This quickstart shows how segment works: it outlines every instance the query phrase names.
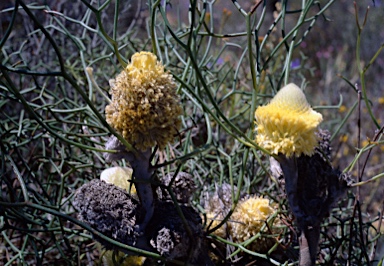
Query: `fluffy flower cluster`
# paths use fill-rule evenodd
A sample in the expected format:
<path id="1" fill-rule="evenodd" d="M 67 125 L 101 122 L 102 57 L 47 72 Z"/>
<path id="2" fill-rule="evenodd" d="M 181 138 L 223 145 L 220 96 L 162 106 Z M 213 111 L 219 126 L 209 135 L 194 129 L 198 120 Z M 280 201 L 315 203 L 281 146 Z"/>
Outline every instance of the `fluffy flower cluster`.
<path id="1" fill-rule="evenodd" d="M 157 61 L 157 57 L 149 52 L 141 52 L 133 55 L 130 63 L 116 78 L 110 82 L 111 87 L 112 101 L 105 109 L 107 122 L 121 134 L 126 140 L 137 148 L 143 151 L 150 147 L 158 145 L 161 150 L 166 146 L 168 142 L 172 141 L 177 132 L 181 122 L 179 118 L 182 112 L 180 104 L 179 97 L 176 92 L 176 85 L 171 74 L 165 72 L 164 67 L 161 63 Z"/>
<path id="2" fill-rule="evenodd" d="M 314 152 L 314 149 L 318 144 L 315 132 L 319 124 L 322 120 L 322 115 L 312 109 L 307 101 L 305 96 L 301 89 L 295 85 L 291 83 L 281 89 L 275 96 L 268 105 L 264 106 L 258 107 L 255 113 L 257 128 L 256 142 L 262 147 L 274 154 L 281 153 L 288 157 L 294 155 L 299 156 L 303 154 L 311 156 Z"/>
<path id="3" fill-rule="evenodd" d="M 230 230 L 230 234 L 235 242 L 242 242 L 247 240 L 261 232 L 269 217 L 277 211 L 270 205 L 268 198 L 267 199 L 256 197 L 252 197 L 245 199 L 239 203 L 231 217 Z M 251 243 L 247 248 L 254 251 L 261 252 L 267 251 L 275 243 L 274 238 L 270 238 L 260 237 Z M 277 218 L 269 226 L 273 232 L 268 232 L 266 226 L 263 232 L 268 234 L 273 233 L 273 234 L 278 233 L 278 229 L 271 225 L 276 225 L 279 223 Z"/>
<path id="4" fill-rule="evenodd" d="M 212 233 L 222 238 L 228 238 L 237 243 L 244 242 L 259 233 L 268 234 L 276 234 L 280 233 L 280 229 L 276 226 L 280 224 L 280 221 L 278 218 L 268 221 L 271 216 L 275 214 L 276 210 L 268 201 L 270 200 L 254 196 L 250 196 L 239 202 L 229 220 Z M 219 204 L 212 198 L 209 199 L 209 203 L 205 205 L 208 229 L 214 228 L 223 220 L 230 208 L 230 206 L 226 204 Z M 271 237 L 260 236 L 247 246 L 248 249 L 258 252 L 265 252 L 273 246 L 275 242 L 275 239 Z M 268 227 L 264 226 L 269 221 Z M 210 203 L 216 203 L 215 205 Z M 268 231 L 270 229 L 273 231 Z"/>

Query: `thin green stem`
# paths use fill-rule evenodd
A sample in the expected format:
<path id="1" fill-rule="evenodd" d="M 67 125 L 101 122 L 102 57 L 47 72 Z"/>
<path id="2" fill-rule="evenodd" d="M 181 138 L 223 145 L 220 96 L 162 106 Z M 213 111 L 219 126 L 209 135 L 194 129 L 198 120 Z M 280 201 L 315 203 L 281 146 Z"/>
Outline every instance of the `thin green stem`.
<path id="1" fill-rule="evenodd" d="M 256 105 L 258 92 L 257 79 L 256 81 L 257 74 L 255 68 L 253 53 L 252 39 L 252 34 L 251 15 L 253 14 L 249 14 L 246 16 L 247 38 L 247 44 L 248 58 L 251 72 L 252 86 L 253 86 L 252 95 L 251 108 L 249 122 L 250 120 L 250 124 L 253 124 L 254 120 L 254 113 L 256 109 Z M 248 134 L 250 138 L 252 134 L 250 130 Z M 258 42 L 257 38 L 255 41 Z"/>

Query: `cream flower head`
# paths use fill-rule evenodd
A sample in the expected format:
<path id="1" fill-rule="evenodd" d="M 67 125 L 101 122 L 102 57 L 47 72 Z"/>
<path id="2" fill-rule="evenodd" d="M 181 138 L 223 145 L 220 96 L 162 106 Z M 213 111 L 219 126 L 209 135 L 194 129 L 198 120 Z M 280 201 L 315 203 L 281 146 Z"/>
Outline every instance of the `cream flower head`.
<path id="1" fill-rule="evenodd" d="M 110 82 L 111 86 L 112 101 L 110 105 L 106 106 L 106 121 L 121 134 L 126 140 L 137 148 L 143 151 L 153 146 L 158 145 L 161 150 L 171 141 L 177 133 L 181 123 L 179 117 L 182 112 L 179 97 L 176 92 L 176 85 L 171 74 L 165 72 L 164 67 L 157 59 L 155 55 L 149 52 L 140 52 L 133 55 L 130 63 L 116 78 Z"/>
<path id="2" fill-rule="evenodd" d="M 127 190 L 130 186 L 130 182 L 127 180 L 131 180 L 133 171 L 131 168 L 118 166 L 116 167 L 111 167 L 104 170 L 102 172 L 100 176 L 100 180 L 102 180 L 106 182 L 107 183 L 112 184 L 125 190 Z M 131 188 L 131 192 L 132 194 L 136 194 L 136 190 L 134 185 L 132 184 Z"/>
<path id="3" fill-rule="evenodd" d="M 276 211 L 270 204 L 268 199 L 257 197 L 249 197 L 249 198 L 242 200 L 237 206 L 230 219 L 230 233 L 232 237 L 235 242 L 242 242 L 247 240 L 260 232 L 261 232 L 263 225 L 265 225 L 269 217 L 275 213 Z M 248 249 L 255 251 L 265 251 L 272 247 L 275 242 L 273 238 L 264 238 L 262 237 L 257 239 L 248 246 Z M 278 233 L 278 230 L 271 225 L 268 227 L 271 228 L 273 233 Z M 273 225 L 278 225 L 278 219 L 273 220 Z M 268 234 L 269 233 L 266 228 L 264 232 Z"/>
<path id="4" fill-rule="evenodd" d="M 314 149 L 318 144 L 315 132 L 319 124 L 322 120 L 322 115 L 311 108 L 302 90 L 292 83 L 282 88 L 275 96 L 268 105 L 258 107 L 255 113 L 257 132 L 256 140 L 257 144 L 274 154 L 283 154 L 287 157 L 294 155 L 299 156 L 303 154 L 311 156 L 314 152 Z"/>

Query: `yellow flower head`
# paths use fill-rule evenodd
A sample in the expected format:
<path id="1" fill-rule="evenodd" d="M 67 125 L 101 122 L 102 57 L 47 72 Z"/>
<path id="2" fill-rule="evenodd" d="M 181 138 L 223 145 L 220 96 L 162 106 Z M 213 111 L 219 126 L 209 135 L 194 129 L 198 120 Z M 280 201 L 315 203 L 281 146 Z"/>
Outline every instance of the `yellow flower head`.
<path id="1" fill-rule="evenodd" d="M 103 256 L 103 261 L 104 265 L 109 266 L 115 265 L 128 266 L 139 266 L 143 265 L 146 259 L 146 257 L 135 256 L 133 255 L 126 256 L 126 254 L 121 251 L 117 251 L 115 255 L 115 261 L 114 263 L 113 255 L 113 251 L 111 250 L 106 250 Z M 115 264 L 116 261 L 120 263 Z"/>
<path id="2" fill-rule="evenodd" d="M 258 107 L 255 113 L 257 128 L 256 142 L 262 147 L 274 154 L 281 153 L 290 158 L 293 154 L 299 157 L 302 153 L 311 156 L 314 152 L 314 148 L 318 145 L 315 133 L 318 125 L 322 120 L 322 115 L 312 109 L 307 101 L 305 96 L 301 89 L 295 85 L 291 83 L 281 89 L 275 96 L 268 105 Z"/>
<path id="3" fill-rule="evenodd" d="M 171 74 L 165 72 L 164 67 L 161 63 L 157 61 L 157 57 L 149 52 L 141 52 L 133 55 L 131 59 L 131 63 L 117 76 L 115 80 L 111 80 L 111 87 L 112 101 L 110 105 L 106 106 L 106 121 L 121 134 L 126 140 L 137 148 L 144 151 L 148 148 L 158 145 L 161 150 L 176 136 L 181 123 L 179 117 L 182 113 L 182 109 L 180 105 L 179 97 L 176 92 L 176 85 Z"/>
<path id="4" fill-rule="evenodd" d="M 101 174 L 100 176 L 100 180 L 102 180 L 106 182 L 107 183 L 112 184 L 125 190 L 129 188 L 131 184 L 128 180 L 131 180 L 133 171 L 131 168 L 126 167 L 122 167 L 116 166 L 118 167 L 113 167 L 105 169 Z M 132 183 L 131 192 L 132 194 L 136 194 L 136 191 L 134 186 Z"/>
<path id="5" fill-rule="evenodd" d="M 270 216 L 277 211 L 269 204 L 269 200 L 267 199 L 256 197 L 251 197 L 240 202 L 236 208 L 230 219 L 231 223 L 230 233 L 235 242 L 242 242 L 247 240 L 260 232 Z M 268 249 L 273 246 L 274 242 L 274 238 L 264 238 L 262 237 L 255 240 L 248 248 L 255 251 L 264 251 Z M 270 225 L 269 228 L 271 228 L 273 232 L 268 232 L 268 227 L 265 226 L 263 233 L 264 232 L 268 234 L 273 233 L 277 233 L 277 229 Z M 275 219 L 273 223 L 275 226 L 278 222 L 278 219 Z"/>
<path id="6" fill-rule="evenodd" d="M 207 218 L 207 226 L 209 226 L 208 229 L 211 229 L 219 225 L 223 219 L 225 217 L 220 213 L 218 213 L 216 214 L 212 212 L 207 212 L 206 216 Z M 229 224 L 227 223 L 224 224 L 212 233 L 222 238 L 226 238 L 227 236 L 227 230 L 226 230 Z"/>

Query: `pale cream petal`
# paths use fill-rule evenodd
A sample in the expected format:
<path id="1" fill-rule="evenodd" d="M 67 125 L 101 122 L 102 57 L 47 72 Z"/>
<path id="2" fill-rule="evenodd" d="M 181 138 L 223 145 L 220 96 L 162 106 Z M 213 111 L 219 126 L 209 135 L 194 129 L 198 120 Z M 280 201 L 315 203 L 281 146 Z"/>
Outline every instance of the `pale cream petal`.
<path id="1" fill-rule="evenodd" d="M 100 179 L 106 182 L 106 183 L 113 184 L 121 188 L 126 190 L 129 188 L 130 184 L 128 180 L 131 180 L 132 176 L 132 169 L 127 167 L 122 167 L 116 166 L 118 167 L 113 167 L 103 170 L 100 176 Z"/>

